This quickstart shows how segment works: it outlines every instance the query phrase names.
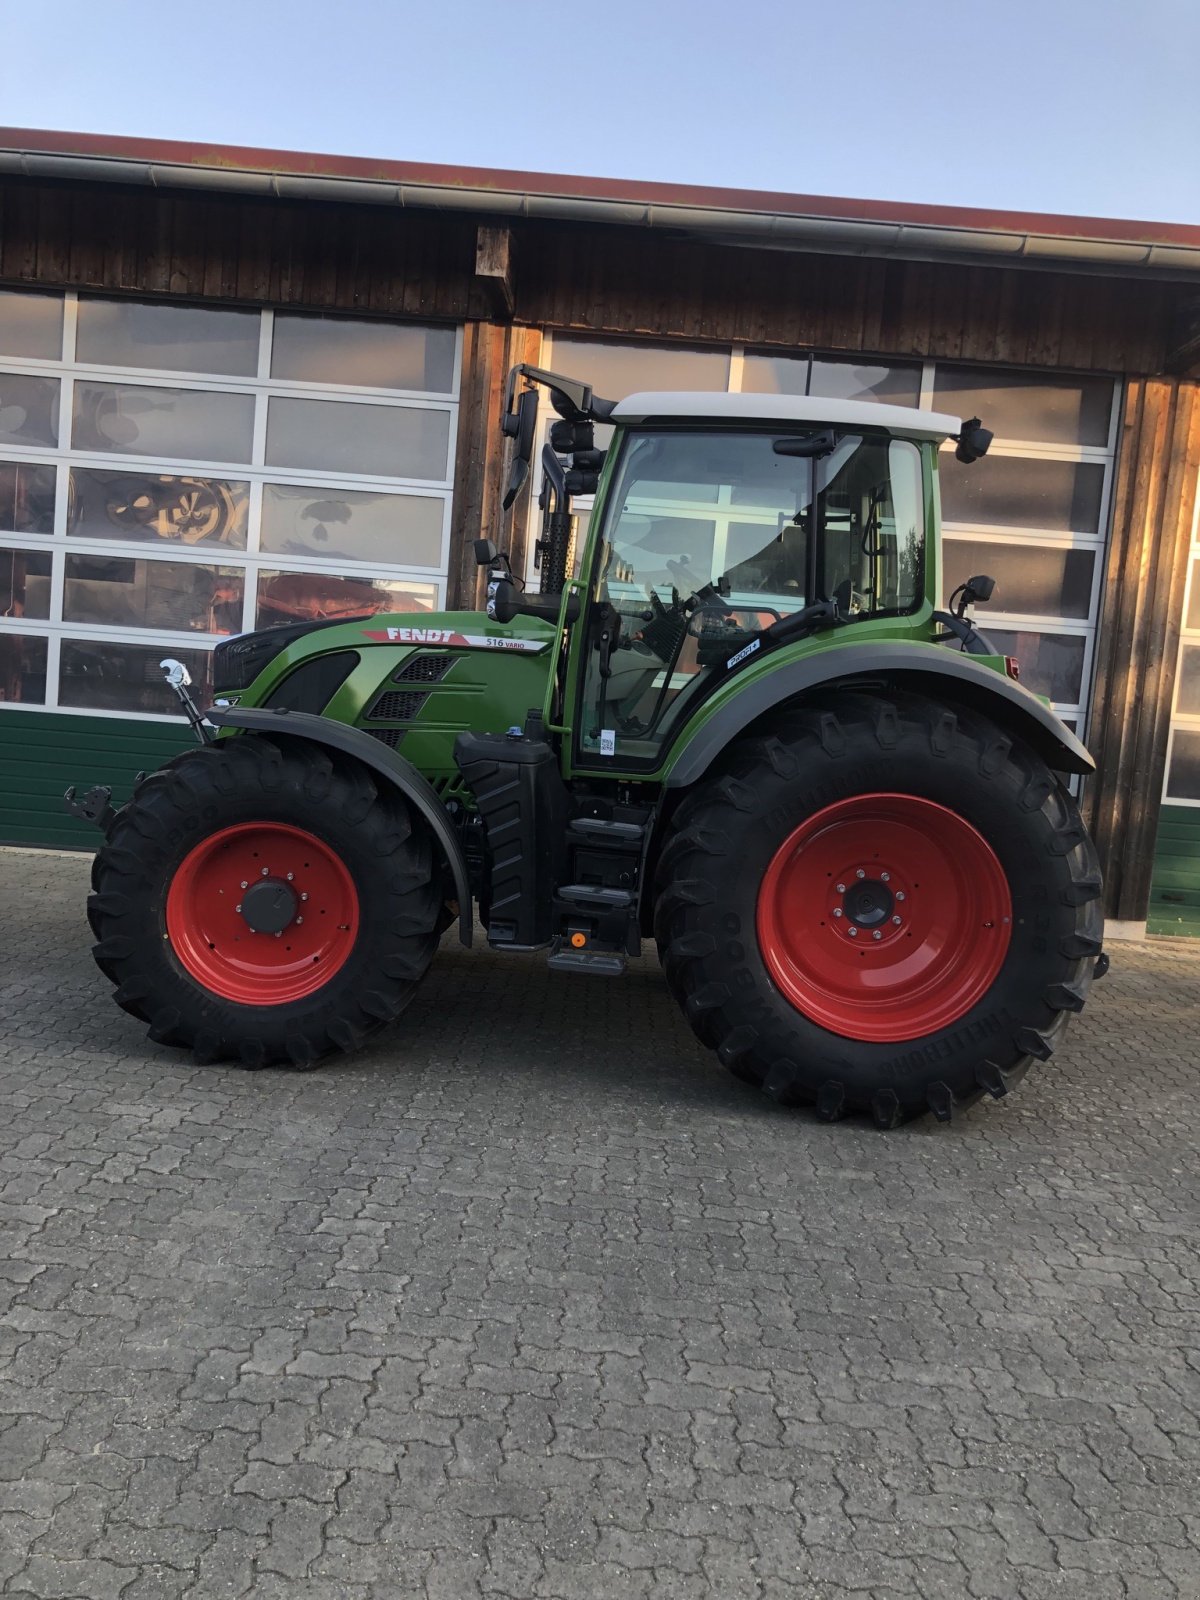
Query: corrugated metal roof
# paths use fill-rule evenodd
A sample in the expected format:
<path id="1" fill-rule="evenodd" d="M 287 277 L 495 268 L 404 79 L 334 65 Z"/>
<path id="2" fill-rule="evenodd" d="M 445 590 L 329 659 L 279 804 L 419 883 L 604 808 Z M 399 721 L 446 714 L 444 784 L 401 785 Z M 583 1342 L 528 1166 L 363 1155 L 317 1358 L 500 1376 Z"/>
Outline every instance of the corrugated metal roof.
<path id="1" fill-rule="evenodd" d="M 1200 275 L 1200 226 L 832 197 L 397 161 L 97 134 L 0 128 L 0 169 L 34 176 L 223 190 L 284 198 L 305 198 L 465 211 L 496 217 L 541 217 L 680 230 L 742 245 L 925 259 L 967 258 L 1133 274 Z"/>

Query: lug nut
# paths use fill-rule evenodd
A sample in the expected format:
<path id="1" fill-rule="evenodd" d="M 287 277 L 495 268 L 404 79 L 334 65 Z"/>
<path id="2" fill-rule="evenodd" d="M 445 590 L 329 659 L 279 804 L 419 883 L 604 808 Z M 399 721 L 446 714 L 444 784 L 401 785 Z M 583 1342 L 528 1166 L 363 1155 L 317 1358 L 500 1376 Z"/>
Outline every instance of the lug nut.
<path id="1" fill-rule="evenodd" d="M 860 868 L 856 872 L 856 877 L 861 880 L 866 878 L 866 874 L 865 870 Z"/>
<path id="2" fill-rule="evenodd" d="M 302 924 L 303 920 L 304 920 L 302 916 L 297 916 L 295 920 L 297 925 Z"/>
<path id="3" fill-rule="evenodd" d="M 274 935 L 278 940 L 282 935 L 281 931 L 277 931 Z"/>
<path id="4" fill-rule="evenodd" d="M 898 915 L 893 915 L 892 920 L 893 924 L 898 926 L 901 925 L 901 917 Z"/>
<path id="5" fill-rule="evenodd" d="M 269 869 L 265 867 L 261 871 L 261 876 L 265 877 L 269 876 Z"/>
<path id="6" fill-rule="evenodd" d="M 882 936 L 882 932 L 879 930 L 875 930 L 872 935 L 874 940 L 881 940 Z"/>
<path id="7" fill-rule="evenodd" d="M 897 891 L 895 897 L 898 902 L 903 902 L 906 898 L 904 891 Z"/>
<path id="8" fill-rule="evenodd" d="M 880 873 L 880 878 L 882 882 L 886 882 L 890 881 L 890 873 L 885 871 Z"/>
<path id="9" fill-rule="evenodd" d="M 242 880 L 240 884 L 240 889 L 245 890 L 249 886 L 247 880 Z"/>
<path id="10" fill-rule="evenodd" d="M 846 886 L 844 883 L 838 883 L 836 886 L 836 892 L 845 894 Z"/>
<path id="11" fill-rule="evenodd" d="M 843 910 L 839 906 L 833 909 L 832 915 L 836 918 L 841 918 L 843 915 Z"/>
<path id="12" fill-rule="evenodd" d="M 294 877 L 294 873 L 289 871 L 286 875 L 287 881 L 293 881 Z"/>
<path id="13" fill-rule="evenodd" d="M 309 897 L 307 892 L 302 892 L 300 896 L 301 902 L 306 901 Z"/>
<path id="14" fill-rule="evenodd" d="M 240 903 L 235 907 L 235 912 L 241 914 L 242 908 Z"/>
<path id="15" fill-rule="evenodd" d="M 848 931 L 850 937 L 855 938 L 858 936 L 858 928 L 854 926 L 851 926 Z"/>

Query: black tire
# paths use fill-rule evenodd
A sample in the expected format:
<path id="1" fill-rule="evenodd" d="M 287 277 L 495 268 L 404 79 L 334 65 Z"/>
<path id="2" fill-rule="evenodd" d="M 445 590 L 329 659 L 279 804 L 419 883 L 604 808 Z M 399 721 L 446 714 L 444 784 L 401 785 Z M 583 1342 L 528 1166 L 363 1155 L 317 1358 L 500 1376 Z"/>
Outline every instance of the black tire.
<path id="1" fill-rule="evenodd" d="M 189 1048 L 201 1062 L 233 1059 L 252 1069 L 278 1063 L 307 1069 L 335 1050 L 350 1051 L 403 1011 L 435 953 L 443 904 L 439 870 L 426 829 L 415 825 L 401 797 L 379 791 L 365 768 L 299 742 L 240 736 L 188 752 L 139 782 L 130 803 L 119 812 L 96 859 L 88 911 L 97 963 L 114 985 L 117 1005 L 147 1023 L 154 1041 Z M 220 830 L 247 822 L 276 823 L 298 828 L 320 839 L 349 872 L 358 898 L 359 924 L 349 954 L 327 983 L 301 999 L 263 1006 L 230 1001 L 202 985 L 182 964 L 167 935 L 166 904 L 171 881 L 189 851 Z"/>
<path id="2" fill-rule="evenodd" d="M 688 796 L 675 814 L 656 872 L 655 936 L 668 983 L 697 1035 L 730 1070 L 784 1104 L 809 1103 L 827 1120 L 849 1111 L 868 1111 L 886 1129 L 930 1109 L 942 1120 L 986 1091 L 998 1097 L 1057 1046 L 1070 1015 L 1083 1008 L 1103 938 L 1099 860 L 1070 794 L 1030 749 L 978 714 L 899 694 L 882 701 L 849 692 L 826 707 L 784 712 L 770 734 L 744 739 L 730 749 L 720 771 Z M 776 850 L 805 819 L 838 800 L 880 792 L 910 795 L 947 807 L 972 825 L 996 854 L 1011 892 L 1013 927 L 1004 962 L 981 1000 L 942 1030 L 897 1044 L 833 1034 L 796 1008 L 772 982 L 759 947 L 756 912 L 760 884 Z"/>

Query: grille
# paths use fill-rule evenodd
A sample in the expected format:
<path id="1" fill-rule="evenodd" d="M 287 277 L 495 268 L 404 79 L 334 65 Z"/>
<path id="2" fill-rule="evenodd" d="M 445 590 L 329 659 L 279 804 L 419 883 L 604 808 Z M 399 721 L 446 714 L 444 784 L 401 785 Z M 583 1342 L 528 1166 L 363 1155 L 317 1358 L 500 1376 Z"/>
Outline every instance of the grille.
<path id="1" fill-rule="evenodd" d="M 366 730 L 371 736 L 390 748 L 396 748 L 405 737 L 406 730 L 402 728 L 372 728 Z"/>
<path id="2" fill-rule="evenodd" d="M 446 674 L 456 658 L 448 654 L 419 654 L 405 663 L 394 675 L 393 682 L 412 682 L 435 683 L 440 681 Z"/>
<path id="3" fill-rule="evenodd" d="M 406 722 L 414 720 L 428 696 L 423 692 L 415 692 L 387 691 L 379 696 L 367 714 L 371 720 Z"/>

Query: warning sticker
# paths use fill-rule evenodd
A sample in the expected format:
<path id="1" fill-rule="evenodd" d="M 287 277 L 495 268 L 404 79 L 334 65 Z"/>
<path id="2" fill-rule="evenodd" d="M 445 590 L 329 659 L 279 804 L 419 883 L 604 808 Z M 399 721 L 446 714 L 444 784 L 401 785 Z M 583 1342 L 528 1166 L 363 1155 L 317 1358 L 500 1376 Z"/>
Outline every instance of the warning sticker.
<path id="1" fill-rule="evenodd" d="M 599 752 L 601 756 L 611 757 L 615 755 L 615 730 L 605 729 L 600 731 L 600 739 Z"/>

